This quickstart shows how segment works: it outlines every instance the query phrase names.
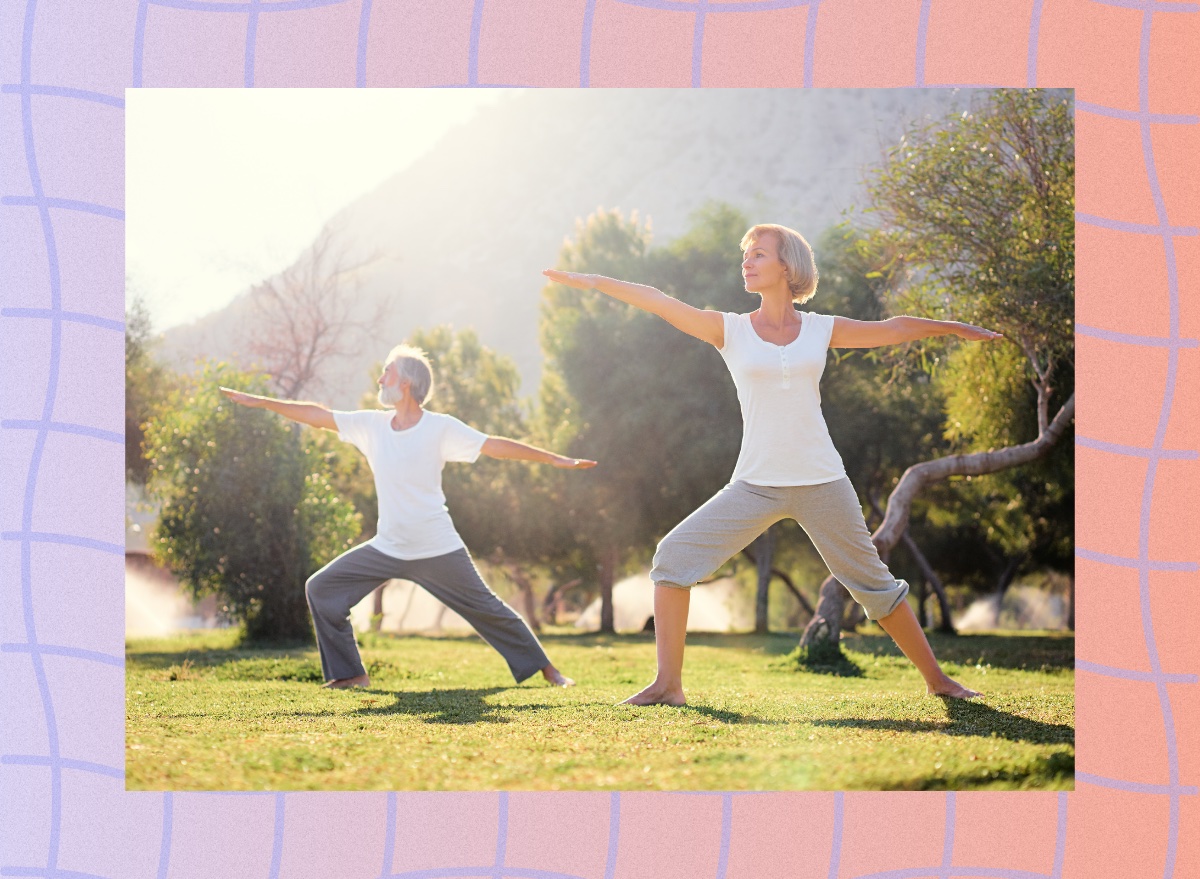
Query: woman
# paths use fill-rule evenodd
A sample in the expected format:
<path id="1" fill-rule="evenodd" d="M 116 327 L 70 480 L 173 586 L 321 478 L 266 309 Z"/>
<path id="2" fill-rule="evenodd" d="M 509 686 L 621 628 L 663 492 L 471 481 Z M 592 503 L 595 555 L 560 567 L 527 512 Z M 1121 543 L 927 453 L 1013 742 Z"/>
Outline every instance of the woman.
<path id="1" fill-rule="evenodd" d="M 741 240 L 745 291 L 761 296 L 760 308 L 748 315 L 699 310 L 650 287 L 595 275 L 546 270 L 544 275 L 565 286 L 598 291 L 661 317 L 680 330 L 715 346 L 721 353 L 737 387 L 744 427 L 740 454 L 730 483 L 668 534 L 659 545 L 650 576 L 655 584 L 654 609 L 658 670 L 655 680 L 625 703 L 683 705 L 682 666 L 691 586 L 707 577 L 777 520 L 794 517 L 809 535 L 830 570 L 864 608 L 868 618 L 878 622 L 922 673 L 930 694 L 961 698 L 979 696 L 943 673 L 906 599 L 908 584 L 891 576 L 870 539 L 859 503 L 828 433 L 820 408 L 819 381 L 829 348 L 868 348 L 951 334 L 970 341 L 998 339 L 1001 334 L 961 323 L 900 316 L 881 321 L 861 321 L 795 310 L 794 304 L 808 301 L 815 293 L 818 275 L 810 246 L 800 234 L 784 226 L 766 224 L 753 226 Z"/>

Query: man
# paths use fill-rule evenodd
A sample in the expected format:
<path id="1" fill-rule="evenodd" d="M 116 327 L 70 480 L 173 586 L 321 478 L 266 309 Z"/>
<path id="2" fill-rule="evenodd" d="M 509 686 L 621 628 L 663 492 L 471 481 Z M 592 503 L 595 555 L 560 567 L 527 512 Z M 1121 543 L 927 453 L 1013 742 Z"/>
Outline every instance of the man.
<path id="1" fill-rule="evenodd" d="M 373 472 L 379 508 L 377 535 L 330 562 L 307 581 L 306 592 L 315 627 L 326 688 L 366 687 L 371 683 L 360 658 L 349 617 L 350 608 L 389 578 L 415 581 L 463 618 L 505 658 L 517 683 L 539 671 L 551 685 L 570 686 L 575 683 L 557 670 L 524 620 L 484 584 L 449 516 L 440 480 L 445 462 L 474 462 L 480 456 L 544 463 L 564 469 L 586 469 L 596 466 L 596 461 L 569 458 L 510 439 L 483 434 L 451 416 L 423 409 L 433 390 L 433 372 L 425 353 L 404 344 L 391 350 L 378 382 L 382 410 L 334 411 L 315 403 L 281 400 L 220 388 L 231 401 L 248 407 L 266 408 L 296 422 L 333 431 L 364 453 Z"/>

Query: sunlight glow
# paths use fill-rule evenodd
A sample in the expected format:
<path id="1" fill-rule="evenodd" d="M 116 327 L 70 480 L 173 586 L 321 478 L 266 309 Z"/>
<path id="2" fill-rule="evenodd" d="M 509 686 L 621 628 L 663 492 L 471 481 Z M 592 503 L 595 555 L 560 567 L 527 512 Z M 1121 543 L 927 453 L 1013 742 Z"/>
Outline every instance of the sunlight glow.
<path id="1" fill-rule="evenodd" d="M 510 89 L 130 89 L 126 94 L 126 252 L 127 296 L 139 291 L 148 305 L 156 331 L 190 321 L 222 307 L 248 287 L 288 265 L 331 217 L 432 149 L 446 133 L 474 116 L 480 108 L 507 98 Z"/>

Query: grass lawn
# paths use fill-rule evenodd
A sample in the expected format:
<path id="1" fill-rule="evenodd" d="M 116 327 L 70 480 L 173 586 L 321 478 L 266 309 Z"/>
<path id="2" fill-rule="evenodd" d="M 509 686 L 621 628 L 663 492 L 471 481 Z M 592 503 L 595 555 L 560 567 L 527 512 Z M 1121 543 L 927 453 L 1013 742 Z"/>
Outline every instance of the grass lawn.
<path id="1" fill-rule="evenodd" d="M 655 666 L 653 636 L 546 635 L 542 640 L 556 665 L 580 683 L 567 691 L 548 687 L 538 677 L 515 687 L 501 658 L 477 638 L 363 636 L 363 655 L 373 682 L 370 690 L 321 690 L 316 650 L 238 650 L 234 631 L 214 631 L 127 644 L 126 784 L 129 789 L 217 790 L 372 789 L 636 789 L 681 790 L 910 789 L 1072 789 L 1074 762 L 1074 638 L 1057 634 L 931 636 L 935 651 L 951 675 L 986 695 L 971 704 L 926 696 L 919 676 L 883 633 L 849 635 L 843 642 L 848 661 L 835 670 L 805 671 L 795 660 L 796 635 L 690 635 L 684 678 L 690 705 L 637 709 L 613 704 L 649 682 Z"/>

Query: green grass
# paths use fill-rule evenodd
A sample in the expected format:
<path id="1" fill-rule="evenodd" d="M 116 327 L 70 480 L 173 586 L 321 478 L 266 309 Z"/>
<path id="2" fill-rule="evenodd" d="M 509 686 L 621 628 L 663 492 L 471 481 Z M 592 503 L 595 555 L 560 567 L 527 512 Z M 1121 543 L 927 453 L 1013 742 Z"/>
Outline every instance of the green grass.
<path id="1" fill-rule="evenodd" d="M 919 676 L 883 634 L 848 635 L 844 661 L 801 664 L 793 635 L 690 635 L 685 676 L 689 706 L 633 709 L 613 704 L 648 683 L 654 668 L 653 636 L 548 635 L 542 639 L 556 664 L 580 683 L 569 690 L 549 688 L 536 678 L 514 687 L 501 659 L 477 638 L 364 636 L 363 654 L 373 681 L 370 690 L 324 691 L 315 650 L 239 650 L 233 631 L 129 642 L 127 649 L 126 783 L 130 789 L 290 790 L 295 789 L 656 789 L 660 790 L 921 789 L 1071 789 L 1074 763 L 1073 640 L 1070 636 L 1007 634 L 930 638 L 948 673 L 986 695 L 968 704 L 926 696 Z"/>

